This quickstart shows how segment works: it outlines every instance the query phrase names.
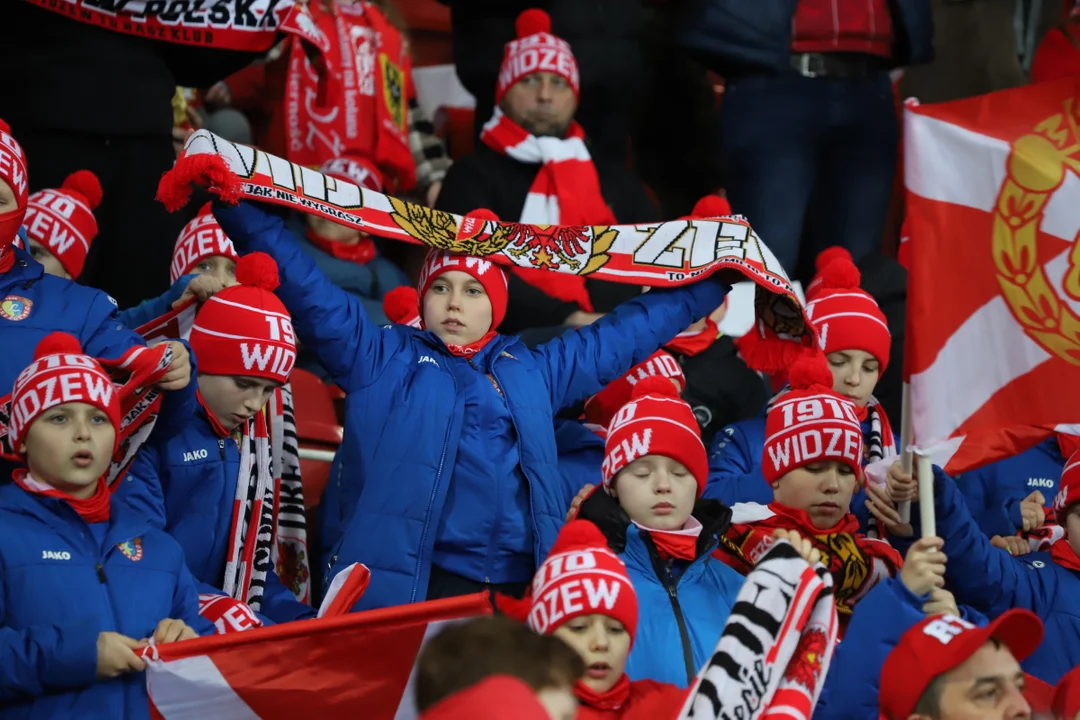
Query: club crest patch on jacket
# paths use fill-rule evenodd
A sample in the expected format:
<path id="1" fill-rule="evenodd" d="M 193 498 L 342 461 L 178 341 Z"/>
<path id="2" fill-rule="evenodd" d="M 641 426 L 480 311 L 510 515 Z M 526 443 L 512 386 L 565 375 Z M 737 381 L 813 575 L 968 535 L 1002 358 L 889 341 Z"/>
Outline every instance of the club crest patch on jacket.
<path id="1" fill-rule="evenodd" d="M 29 316 L 33 305 L 32 301 L 23 297 L 13 295 L 9 295 L 0 301 L 0 316 L 11 321 L 20 321 Z"/>
<path id="2" fill-rule="evenodd" d="M 134 562 L 140 561 L 143 556 L 143 548 L 140 536 L 132 540 L 126 541 L 117 545 L 118 549 L 130 560 Z"/>

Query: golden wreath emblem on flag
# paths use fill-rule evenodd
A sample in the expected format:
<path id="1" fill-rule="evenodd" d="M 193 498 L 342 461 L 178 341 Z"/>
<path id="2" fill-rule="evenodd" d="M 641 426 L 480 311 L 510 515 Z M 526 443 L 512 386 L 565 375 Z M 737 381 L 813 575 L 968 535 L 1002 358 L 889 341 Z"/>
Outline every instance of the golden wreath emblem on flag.
<path id="1" fill-rule="evenodd" d="M 1080 175 L 1080 104 L 1073 98 L 1065 101 L 1063 111 L 1040 122 L 1032 132 L 1012 141 L 1006 165 L 1007 176 L 999 191 L 993 214 L 993 233 L 992 252 L 1002 293 L 1011 311 L 1028 335 L 1049 352 L 1075 365 L 1080 365 L 1080 316 L 1058 295 L 1037 260 L 1037 239 L 1047 203 L 1063 182 L 1068 169 Z M 1073 300 L 1080 301 L 1080 232 L 1074 241 L 1063 285 L 1064 293 Z"/>

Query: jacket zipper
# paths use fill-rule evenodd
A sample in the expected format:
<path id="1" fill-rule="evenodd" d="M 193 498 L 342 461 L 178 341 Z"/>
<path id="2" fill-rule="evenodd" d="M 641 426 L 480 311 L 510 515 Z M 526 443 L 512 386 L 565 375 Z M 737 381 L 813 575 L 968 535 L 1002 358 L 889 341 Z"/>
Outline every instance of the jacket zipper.
<path id="1" fill-rule="evenodd" d="M 688 683 L 693 684 L 696 674 L 693 660 L 690 637 L 682 609 L 678 599 L 677 590 L 677 581 L 674 577 L 669 560 L 665 564 L 668 581 L 667 587 L 670 601 L 675 615 L 680 634 Z"/>
<path id="2" fill-rule="evenodd" d="M 424 549 L 426 545 L 426 539 L 431 522 L 431 515 L 438 489 L 439 483 L 442 477 L 454 416 L 453 412 L 449 417 L 436 476 L 426 513 L 418 556 L 416 577 L 419 577 L 424 560 Z M 419 584 L 415 579 L 409 603 L 415 603 Z M 454 386 L 454 401 L 456 406 L 457 396 L 457 388 L 456 379 L 451 371 L 450 377 Z"/>
<path id="3" fill-rule="evenodd" d="M 225 442 L 224 438 L 219 438 L 218 441 L 219 451 L 221 460 L 226 460 L 225 446 Z"/>

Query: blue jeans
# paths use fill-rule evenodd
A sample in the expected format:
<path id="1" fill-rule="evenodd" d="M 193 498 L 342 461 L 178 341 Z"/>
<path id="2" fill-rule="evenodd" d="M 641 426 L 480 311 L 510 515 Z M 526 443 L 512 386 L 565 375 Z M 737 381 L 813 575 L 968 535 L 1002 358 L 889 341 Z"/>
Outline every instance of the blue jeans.
<path id="1" fill-rule="evenodd" d="M 899 129 L 888 73 L 853 79 L 807 78 L 793 71 L 776 75 L 748 75 L 728 83 L 721 112 L 722 148 L 727 193 L 734 212 L 742 214 L 792 277 L 800 270 L 800 248 L 810 267 L 818 252 L 835 244 L 848 248 L 857 262 L 880 247 L 897 164 Z"/>

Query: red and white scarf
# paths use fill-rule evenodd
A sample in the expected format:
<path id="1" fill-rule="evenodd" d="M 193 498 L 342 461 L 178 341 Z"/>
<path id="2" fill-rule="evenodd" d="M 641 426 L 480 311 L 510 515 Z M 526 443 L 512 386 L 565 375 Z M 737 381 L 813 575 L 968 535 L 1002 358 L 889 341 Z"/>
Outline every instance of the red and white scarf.
<path id="1" fill-rule="evenodd" d="M 75 497 L 42 482 L 35 480 L 26 468 L 19 468 L 14 471 L 12 478 L 15 484 L 27 492 L 34 495 L 59 499 L 68 503 L 87 524 L 107 522 L 110 516 L 111 493 L 108 487 L 104 476 L 99 479 L 94 494 L 84 499 Z"/>
<path id="2" fill-rule="evenodd" d="M 326 161 L 352 154 L 369 158 L 379 167 L 393 192 L 409 191 L 416 183 L 416 168 L 408 140 L 408 97 L 411 92 L 411 62 L 400 32 L 392 26 L 375 5 L 369 2 L 320 2 L 308 5 L 312 21 L 329 42 L 334 77 L 327 87 L 325 102 L 315 103 L 320 91 L 318 73 L 303 45 L 295 41 L 290 51 L 285 102 L 289 160 L 304 166 L 319 167 Z"/>
<path id="3" fill-rule="evenodd" d="M 616 221 L 614 214 L 603 198 L 598 175 L 585 142 L 585 133 L 579 124 L 572 122 L 564 138 L 534 136 L 496 108 L 492 118 L 484 126 L 480 139 L 493 150 L 524 164 L 537 164 L 541 166 L 526 197 L 519 222 L 542 225 L 613 225 Z M 514 273 L 523 280 L 559 300 L 576 303 L 586 313 L 594 310 L 582 275 L 558 275 L 533 269 L 515 268 Z"/>
<path id="4" fill-rule="evenodd" d="M 821 692 L 835 646 L 839 623 L 832 595 L 833 577 L 821 564 L 811 567 L 786 540 L 772 545 L 756 564 L 740 590 L 710 662 L 699 672 L 679 720 L 785 718 L 810 718 Z"/>

